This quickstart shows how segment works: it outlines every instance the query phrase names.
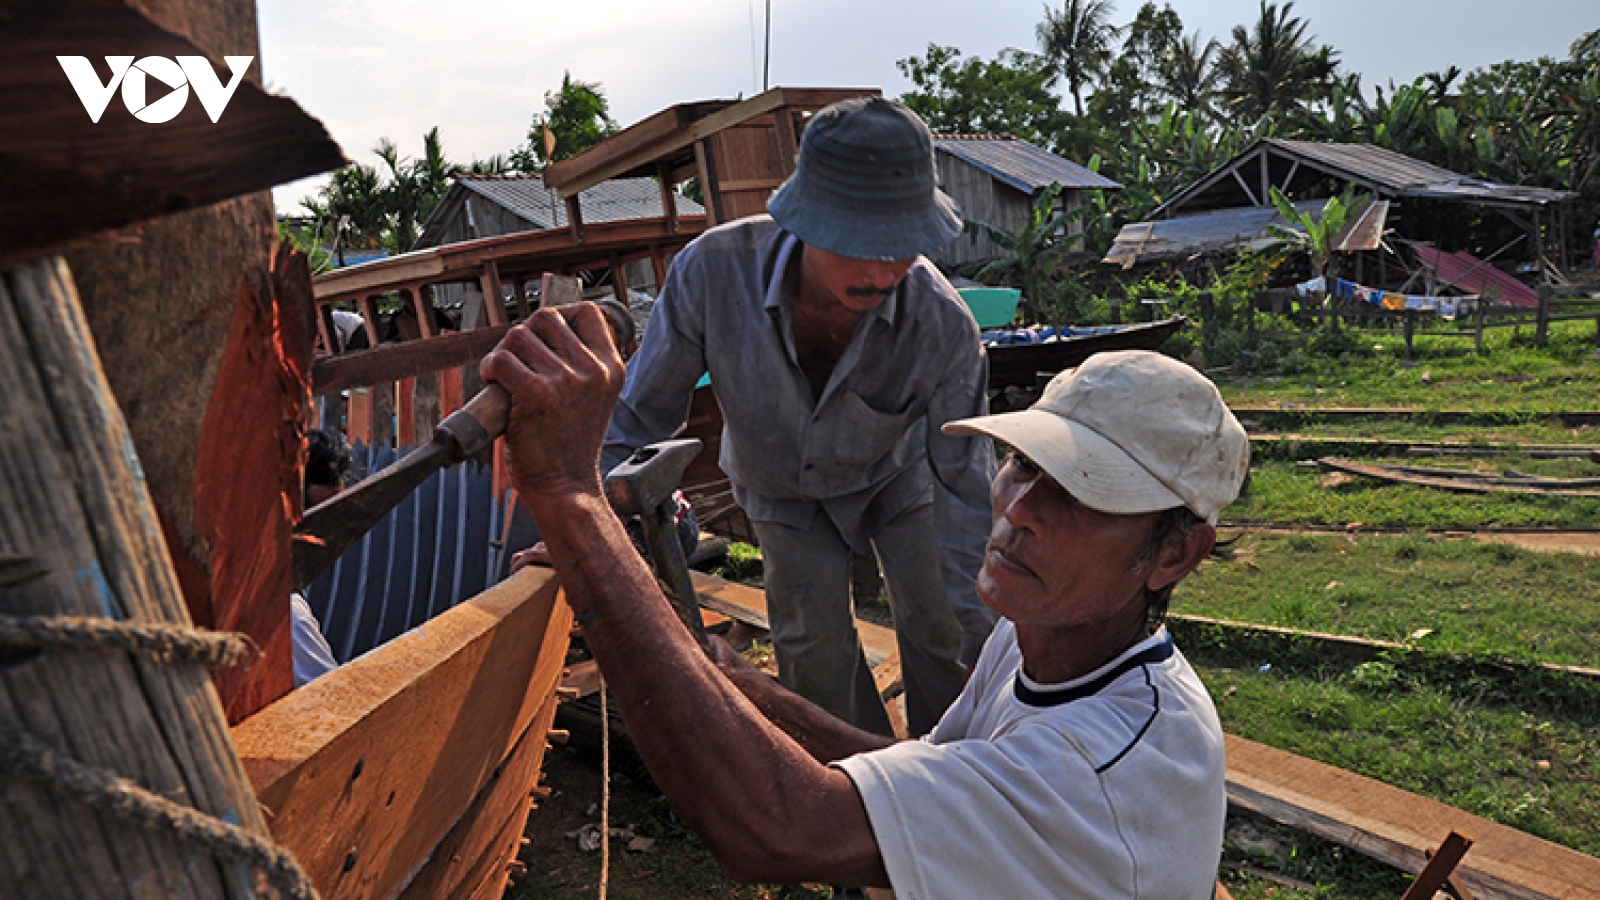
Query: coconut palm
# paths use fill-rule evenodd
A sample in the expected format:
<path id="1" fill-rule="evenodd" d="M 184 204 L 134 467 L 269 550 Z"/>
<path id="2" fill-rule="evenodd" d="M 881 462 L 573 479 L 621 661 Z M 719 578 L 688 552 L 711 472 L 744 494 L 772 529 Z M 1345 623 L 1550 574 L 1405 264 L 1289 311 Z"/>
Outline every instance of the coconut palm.
<path id="1" fill-rule="evenodd" d="M 1123 29 L 1109 22 L 1115 6 L 1109 0 L 1067 0 L 1059 13 L 1046 9 L 1045 20 L 1037 26 L 1036 33 L 1043 53 L 1073 98 L 1075 114 L 1080 117 L 1084 114 L 1082 94 L 1084 87 L 1105 74 L 1114 56 L 1113 44 Z"/>
<path id="2" fill-rule="evenodd" d="M 1180 109 L 1214 119 L 1215 113 L 1211 105 L 1221 74 L 1215 64 L 1215 57 L 1220 47 L 1216 39 L 1206 39 L 1202 44 L 1201 33 L 1197 30 L 1191 35 L 1183 36 L 1174 41 L 1157 65 L 1160 91 L 1177 103 Z"/>
<path id="3" fill-rule="evenodd" d="M 1336 53 L 1330 46 L 1314 46 L 1314 39 L 1305 35 L 1310 23 L 1292 15 L 1293 1 L 1278 5 L 1261 0 L 1258 20 L 1251 29 L 1239 24 L 1232 31 L 1232 43 L 1222 48 L 1216 61 L 1224 82 L 1222 92 L 1230 118 L 1236 123 L 1248 124 L 1268 116 L 1291 116 L 1303 112 L 1308 105 L 1325 97 L 1331 87 L 1337 66 Z"/>

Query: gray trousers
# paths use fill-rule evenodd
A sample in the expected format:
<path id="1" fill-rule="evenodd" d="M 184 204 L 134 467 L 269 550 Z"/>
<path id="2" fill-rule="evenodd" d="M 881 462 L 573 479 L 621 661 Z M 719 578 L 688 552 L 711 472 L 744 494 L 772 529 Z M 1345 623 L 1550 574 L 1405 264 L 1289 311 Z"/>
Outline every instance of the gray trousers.
<path id="1" fill-rule="evenodd" d="M 862 652 L 854 620 L 850 581 L 850 548 L 824 511 L 819 510 L 808 529 L 799 529 L 772 522 L 752 522 L 762 549 L 765 592 L 780 682 L 840 718 L 865 730 L 892 736 L 889 720 Z M 966 671 L 959 661 L 963 632 L 949 605 L 941 573 L 940 546 L 934 526 L 933 505 L 929 503 L 912 508 L 879 529 L 871 539 L 891 604 L 904 681 L 908 727 L 914 736 L 929 732 L 963 688 Z"/>

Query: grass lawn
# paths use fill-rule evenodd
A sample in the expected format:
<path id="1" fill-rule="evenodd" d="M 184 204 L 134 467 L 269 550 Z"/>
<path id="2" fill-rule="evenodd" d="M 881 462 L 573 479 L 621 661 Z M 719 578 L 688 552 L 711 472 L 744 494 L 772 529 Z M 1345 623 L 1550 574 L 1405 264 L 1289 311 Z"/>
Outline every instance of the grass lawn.
<path id="1" fill-rule="evenodd" d="M 1232 545 L 1233 560 L 1210 559 L 1174 592 L 1173 611 L 1244 622 L 1402 642 L 1435 650 L 1600 668 L 1600 558 L 1570 554 L 1542 554 L 1505 545 L 1425 535 L 1245 534 Z"/>
<path id="2" fill-rule="evenodd" d="M 1250 482 L 1243 496 L 1223 511 L 1223 521 L 1290 525 L 1351 526 L 1428 529 L 1433 528 L 1532 527 L 1593 528 L 1600 525 L 1600 498 L 1517 495 L 1504 493 L 1470 494 L 1386 482 L 1296 466 L 1292 460 L 1258 460 L 1252 466 Z M 1537 460 L 1508 457 L 1470 462 L 1432 459 L 1383 460 L 1378 463 L 1488 470 L 1512 468 L 1524 473 L 1556 477 L 1600 476 L 1600 467 L 1585 460 Z"/>
<path id="3" fill-rule="evenodd" d="M 1532 348 L 1532 329 L 1497 329 L 1486 332 L 1484 355 L 1473 354 L 1470 341 L 1422 337 L 1416 343 L 1418 359 L 1404 361 L 1404 345 L 1398 331 L 1350 330 L 1357 352 L 1334 358 L 1310 357 L 1298 374 L 1280 376 L 1218 376 L 1217 383 L 1228 403 L 1239 406 L 1276 406 L 1287 403 L 1308 407 L 1404 407 L 1437 410 L 1494 408 L 1527 411 L 1585 411 L 1600 408 L 1600 364 L 1595 357 L 1595 324 L 1591 322 L 1553 323 L 1547 349 Z"/>
<path id="4" fill-rule="evenodd" d="M 1211 692 L 1227 732 L 1353 771 L 1592 855 L 1600 853 L 1600 683 L 1434 654 L 1397 653 L 1359 665 L 1334 658 L 1310 642 L 1287 645 L 1218 629 L 1179 626 L 1175 626 L 1187 654 Z M 1400 897 L 1407 879 L 1397 871 L 1337 845 L 1239 813 L 1231 813 L 1221 877 L 1240 900 L 1307 898 L 1330 900 Z M 1301 891 L 1285 887 L 1282 878 L 1315 886 Z M 1279 875 L 1280 882 L 1253 875 L 1251 871 Z"/>

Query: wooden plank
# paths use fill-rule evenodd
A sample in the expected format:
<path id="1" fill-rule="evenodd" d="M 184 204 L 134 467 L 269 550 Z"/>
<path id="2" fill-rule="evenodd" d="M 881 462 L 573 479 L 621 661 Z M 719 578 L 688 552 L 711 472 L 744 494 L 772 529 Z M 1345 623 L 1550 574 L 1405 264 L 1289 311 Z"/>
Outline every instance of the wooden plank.
<path id="1" fill-rule="evenodd" d="M 434 337 L 436 333 L 431 300 L 423 293 L 428 289 L 426 285 L 420 284 L 415 284 L 400 290 L 404 301 L 409 304 L 416 317 L 420 337 L 424 339 Z"/>
<path id="2" fill-rule="evenodd" d="M 425 866 L 401 893 L 400 900 L 427 900 L 475 891 L 496 877 L 503 881 L 505 866 L 516 854 L 529 812 L 529 794 L 539 781 L 543 759 L 548 747 L 547 737 L 559 702 L 553 696 L 548 699 L 507 758 L 500 765 L 490 782 L 482 788 L 470 807 L 433 852 Z"/>
<path id="3" fill-rule="evenodd" d="M 314 280 L 315 296 L 319 303 L 348 298 L 367 291 L 379 291 L 397 283 L 406 282 L 426 283 L 443 273 L 444 269 L 440 248 L 428 248 L 365 264 L 336 269 L 321 274 Z"/>
<path id="4" fill-rule="evenodd" d="M 656 166 L 656 177 L 665 220 L 668 230 L 674 232 L 678 231 L 678 216 L 677 212 L 675 183 L 671 179 L 672 174 L 668 165 L 665 161 L 657 161 Z M 659 254 L 652 254 L 653 259 L 659 258 Z"/>
<path id="5" fill-rule="evenodd" d="M 552 572 L 531 567 L 364 656 L 294 692 L 236 727 L 232 734 L 261 803 L 270 810 L 273 835 L 294 852 L 326 900 L 343 897 L 388 897 L 400 890 L 468 808 L 553 693 L 563 669 L 571 612 L 559 598 Z"/>
<path id="6" fill-rule="evenodd" d="M 475 365 L 490 352 L 511 326 L 505 325 L 393 344 L 387 344 L 331 358 L 318 359 L 312 366 L 312 390 L 315 395 L 334 394 L 344 390 L 411 378 L 466 365 Z"/>
<path id="7" fill-rule="evenodd" d="M 381 343 L 381 336 L 379 332 L 379 322 L 378 311 L 371 294 L 362 294 L 355 299 L 363 320 L 363 327 L 368 337 L 370 347 L 378 347 Z"/>
<path id="8" fill-rule="evenodd" d="M 1297 640 L 1314 641 L 1329 653 L 1343 659 L 1361 662 L 1380 658 L 1388 654 L 1425 652 L 1412 645 L 1382 640 L 1308 631 L 1186 614 L 1169 613 L 1167 619 L 1177 634 L 1187 626 L 1215 627 L 1242 633 L 1281 638 L 1286 641 Z M 1600 669 L 1544 662 L 1530 663 L 1502 660 L 1496 664 L 1538 669 L 1553 673 L 1581 678 L 1600 680 Z"/>
<path id="9" fill-rule="evenodd" d="M 12 616 L 89 616 L 123 621 L 188 626 L 190 619 L 123 415 L 112 395 L 65 262 L 51 257 L 0 273 L 0 509 L 0 613 Z M 129 653 L 7 650 L 0 672 L 0 720 L 84 764 L 131 779 L 150 791 L 265 836 L 266 827 L 228 738 L 223 711 L 204 668 Z M 163 831 L 136 828 L 111 815 L 91 812 L 71 795 L 7 773 L 0 783 L 0 894 L 41 900 L 126 897 L 244 898 L 253 892 L 205 850 Z"/>
<path id="10" fill-rule="evenodd" d="M 769 193 L 783 183 L 783 179 L 763 178 L 749 178 L 747 179 L 730 179 L 722 181 L 719 186 L 725 192 L 754 191 L 765 191 Z"/>
<path id="11" fill-rule="evenodd" d="M 397 382 L 396 418 L 397 422 L 397 443 L 400 448 L 414 447 L 417 443 L 417 434 L 415 410 L 415 378 L 406 378 Z"/>
<path id="12" fill-rule="evenodd" d="M 798 138 L 793 119 L 794 113 L 789 109 L 780 109 L 774 113 L 774 124 L 776 131 L 778 147 L 778 162 L 782 177 L 786 179 L 795 172 L 798 150 Z"/>
<path id="13" fill-rule="evenodd" d="M 741 621 L 760 622 L 762 627 L 766 627 L 767 611 L 765 596 L 762 590 L 731 582 L 699 572 L 690 572 L 702 605 Z M 869 664 L 875 665 L 891 657 L 899 650 L 893 630 L 857 619 L 856 626 Z"/>
<path id="14" fill-rule="evenodd" d="M 801 89 L 777 87 L 703 117 L 654 141 L 641 143 L 637 149 L 596 165 L 602 155 L 585 158 L 604 144 L 546 171 L 546 184 L 556 188 L 558 196 L 564 199 L 602 182 L 622 175 L 632 169 L 667 157 L 722 130 L 782 107 L 819 108 L 840 100 L 863 96 L 875 96 L 882 93 L 876 89 Z"/>
<path id="15" fill-rule="evenodd" d="M 5 135 L 6 164 L 0 168 L 0 259 L 21 260 L 73 239 L 225 200 L 337 167 L 345 161 L 323 126 L 288 98 L 267 93 L 259 84 L 260 65 L 254 62 L 228 102 L 225 113 L 213 122 L 197 97 L 191 96 L 176 117 L 162 124 L 138 121 L 116 93 L 96 121 L 91 119 L 57 56 L 87 56 L 102 83 L 111 75 L 103 59 L 108 55 L 179 57 L 204 56 L 224 84 L 232 78 L 223 54 L 239 52 L 238 43 L 256 47 L 254 8 L 218 3 L 160 4 L 150 18 L 119 0 L 63 0 L 45 4 L 8 4 L 0 22 L 0 45 L 6 48 L 5 64 L 0 67 L 0 134 Z M 220 45 L 208 40 L 223 29 L 236 40 Z"/>
<path id="16" fill-rule="evenodd" d="M 720 195 L 716 188 L 716 176 L 714 160 L 708 148 L 708 142 L 702 140 L 694 143 L 694 151 L 696 167 L 702 190 L 703 206 L 705 210 L 708 224 L 714 226 L 726 220 L 719 208 Z"/>
<path id="17" fill-rule="evenodd" d="M 442 420 L 463 406 L 466 401 L 464 390 L 463 370 L 458 367 L 443 370 L 437 373 L 439 384 L 439 413 Z"/>
<path id="18" fill-rule="evenodd" d="M 1442 889 L 1452 881 L 1453 871 L 1474 842 L 1455 831 L 1451 831 L 1437 852 L 1432 854 L 1426 866 L 1408 888 L 1401 900 L 1432 900 L 1436 892 Z"/>
<path id="19" fill-rule="evenodd" d="M 1534 485 L 1515 485 L 1486 483 L 1464 479 L 1457 479 L 1405 474 L 1388 467 L 1365 465 L 1338 457 L 1322 457 L 1317 462 L 1323 468 L 1394 483 L 1433 488 L 1462 493 L 1507 493 L 1546 496 L 1600 498 L 1600 492 L 1539 487 Z"/>
<path id="20" fill-rule="evenodd" d="M 373 399 L 369 388 L 361 388 L 350 391 L 348 406 L 346 436 L 352 442 L 371 444 L 373 436 Z"/>
<path id="21" fill-rule="evenodd" d="M 502 283 L 497 263 L 494 259 L 484 261 L 480 282 L 484 297 L 487 320 L 490 327 L 507 325 Z"/>
<path id="22" fill-rule="evenodd" d="M 1351 848 L 1405 871 L 1419 873 L 1427 863 L 1427 854 L 1452 830 L 1474 836 L 1473 850 L 1455 872 L 1479 897 L 1512 900 L 1593 900 L 1600 897 L 1600 860 L 1369 778 L 1227 734 L 1227 793 L 1231 804 Z"/>
<path id="23" fill-rule="evenodd" d="M 589 696 L 598 692 L 601 679 L 598 663 L 591 659 L 573 664 L 564 672 L 561 687 L 568 696 L 579 698 Z"/>
<path id="24" fill-rule="evenodd" d="M 683 128 L 683 119 L 693 110 L 734 104 L 732 100 L 714 100 L 691 104 L 679 104 L 663 110 L 627 127 L 607 140 L 572 157 L 550 164 L 541 175 L 545 184 L 553 188 L 558 188 L 595 169 L 607 166 L 624 157 L 633 157 Z"/>

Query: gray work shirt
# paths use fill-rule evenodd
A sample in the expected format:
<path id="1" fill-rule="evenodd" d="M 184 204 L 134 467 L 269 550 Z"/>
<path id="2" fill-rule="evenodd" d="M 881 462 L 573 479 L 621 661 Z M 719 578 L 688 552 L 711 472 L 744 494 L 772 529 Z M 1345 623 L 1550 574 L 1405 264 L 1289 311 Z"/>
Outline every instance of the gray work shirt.
<path id="1" fill-rule="evenodd" d="M 602 462 L 607 472 L 640 446 L 669 438 L 685 423 L 694 385 L 707 371 L 725 420 L 719 465 L 731 480 L 736 501 L 752 519 L 807 529 L 820 506 L 857 553 L 870 553 L 868 540 L 879 525 L 932 497 L 942 550 L 944 580 L 957 618 L 992 623 L 994 615 L 976 599 L 973 584 L 992 522 L 989 490 L 996 470 L 991 442 L 985 438 L 944 436 L 939 427 L 948 421 L 987 414 L 987 363 L 974 319 L 961 299 L 934 266 L 920 257 L 894 292 L 874 310 L 862 316 L 818 401 L 798 361 L 783 276 L 800 243 L 765 215 L 710 229 L 678 254 L 667 276 L 607 433 Z"/>

